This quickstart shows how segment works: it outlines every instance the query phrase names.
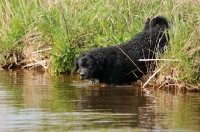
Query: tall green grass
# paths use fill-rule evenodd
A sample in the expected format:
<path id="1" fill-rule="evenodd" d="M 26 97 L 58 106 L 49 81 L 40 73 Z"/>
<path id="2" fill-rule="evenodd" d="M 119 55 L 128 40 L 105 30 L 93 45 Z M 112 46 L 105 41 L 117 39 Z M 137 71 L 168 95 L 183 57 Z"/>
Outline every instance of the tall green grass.
<path id="1" fill-rule="evenodd" d="M 73 70 L 74 60 L 79 53 L 87 51 L 96 47 L 104 47 L 110 45 L 123 43 L 132 38 L 136 34 L 142 30 L 144 23 L 147 18 L 159 15 L 165 16 L 170 22 L 170 28 L 169 32 L 170 36 L 170 49 L 164 58 L 177 59 L 181 61 L 177 62 L 167 62 L 165 73 L 170 67 L 174 67 L 179 71 L 178 78 L 189 83 L 198 83 L 200 79 L 199 75 L 200 68 L 199 59 L 200 54 L 198 49 L 200 40 L 199 39 L 199 13 L 200 5 L 197 0 L 174 1 L 174 0 L 167 1 L 153 0 L 94 0 L 63 0 L 59 1 L 55 0 L 51 0 L 47 1 L 43 0 L 2 0 L 0 3 L 0 14 L 1 18 L 0 23 L 0 64 L 2 65 L 16 63 L 15 60 L 19 61 L 24 58 L 23 53 L 25 42 L 23 41 L 29 31 L 41 32 L 41 40 L 48 46 L 52 46 L 51 56 L 47 56 L 51 61 L 51 71 L 56 72 L 69 72 Z M 37 41 L 34 46 L 37 47 Z"/>
<path id="2" fill-rule="evenodd" d="M 165 67 L 164 71 L 168 72 L 170 74 L 174 71 L 178 79 L 183 81 L 183 80 L 187 83 L 199 83 L 200 79 L 200 60 L 199 62 L 200 54 L 200 39 L 199 35 L 200 31 L 200 15 L 199 17 L 200 10 L 199 12 L 200 3 L 192 1 L 188 2 L 187 1 L 185 2 L 173 2 L 175 3 L 170 6 L 170 9 L 171 27 L 169 31 L 170 35 L 170 49 L 167 54 L 165 54 L 164 58 L 176 59 L 180 61 L 176 62 L 163 62 L 161 65 L 164 63 Z"/>

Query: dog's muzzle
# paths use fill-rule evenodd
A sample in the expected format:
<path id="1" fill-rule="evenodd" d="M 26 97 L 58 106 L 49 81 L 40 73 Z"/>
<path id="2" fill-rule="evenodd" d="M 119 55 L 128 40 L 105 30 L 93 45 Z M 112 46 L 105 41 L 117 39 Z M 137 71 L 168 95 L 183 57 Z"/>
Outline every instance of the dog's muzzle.
<path id="1" fill-rule="evenodd" d="M 86 74 L 84 73 L 80 73 L 80 79 L 83 79 L 81 80 L 86 79 Z"/>

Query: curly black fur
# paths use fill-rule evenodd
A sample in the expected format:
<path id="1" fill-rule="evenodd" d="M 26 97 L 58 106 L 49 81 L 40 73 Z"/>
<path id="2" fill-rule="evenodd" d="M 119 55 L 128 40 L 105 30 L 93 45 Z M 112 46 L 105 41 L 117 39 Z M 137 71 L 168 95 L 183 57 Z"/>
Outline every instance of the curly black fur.
<path id="1" fill-rule="evenodd" d="M 85 53 L 81 54 L 76 60 L 76 71 L 80 68 L 80 75 L 81 79 L 98 79 L 100 83 L 104 82 L 108 84 L 120 85 L 125 83 L 126 84 L 130 84 L 134 81 L 139 79 L 150 70 L 154 70 L 155 66 L 154 61 L 150 61 L 146 62 L 137 60 L 142 59 L 156 59 L 156 53 L 164 53 L 165 46 L 167 46 L 169 38 L 167 31 L 169 27 L 168 22 L 165 17 L 157 16 L 146 21 L 143 31 L 139 33 L 133 38 L 129 41 L 123 44 L 116 46 L 111 46 L 104 48 L 97 48 Z"/>

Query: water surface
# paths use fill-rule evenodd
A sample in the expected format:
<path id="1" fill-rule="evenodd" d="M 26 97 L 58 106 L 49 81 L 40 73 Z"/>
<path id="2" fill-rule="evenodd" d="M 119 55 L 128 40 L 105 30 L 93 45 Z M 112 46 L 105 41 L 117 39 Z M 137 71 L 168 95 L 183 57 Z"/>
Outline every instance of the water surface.
<path id="1" fill-rule="evenodd" d="M 1 131 L 24 131 L 28 132 L 37 131 L 104 131 L 157 131 L 200 131 L 200 93 L 188 92 L 181 92 L 178 90 L 164 90 L 151 88 L 145 89 L 141 89 L 138 85 L 112 87 L 101 85 L 92 86 L 90 82 L 86 81 L 82 81 L 75 75 L 60 75 L 51 77 L 48 73 L 30 70 L 10 70 L 8 71 L 0 70 L 0 127 Z"/>

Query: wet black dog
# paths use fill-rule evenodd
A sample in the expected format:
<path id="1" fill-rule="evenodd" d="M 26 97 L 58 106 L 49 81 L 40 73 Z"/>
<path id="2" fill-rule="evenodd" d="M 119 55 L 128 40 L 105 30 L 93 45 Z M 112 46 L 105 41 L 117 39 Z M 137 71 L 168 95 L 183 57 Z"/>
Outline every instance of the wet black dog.
<path id="1" fill-rule="evenodd" d="M 163 53 L 165 48 L 168 44 L 169 37 L 167 31 L 168 27 L 168 22 L 165 17 L 157 16 L 146 21 L 143 31 L 139 33 L 133 38 L 129 41 L 127 43 L 116 46 L 111 46 L 104 48 L 98 48 L 82 54 L 76 59 L 76 71 L 80 68 L 80 79 L 98 79 L 100 83 L 103 82 L 109 84 L 117 85 L 126 84 L 130 84 L 134 81 L 138 80 L 145 74 L 150 70 L 148 69 L 154 70 L 155 66 L 154 61 L 150 61 L 146 62 L 143 61 L 139 61 L 139 59 L 156 59 L 156 53 Z"/>

